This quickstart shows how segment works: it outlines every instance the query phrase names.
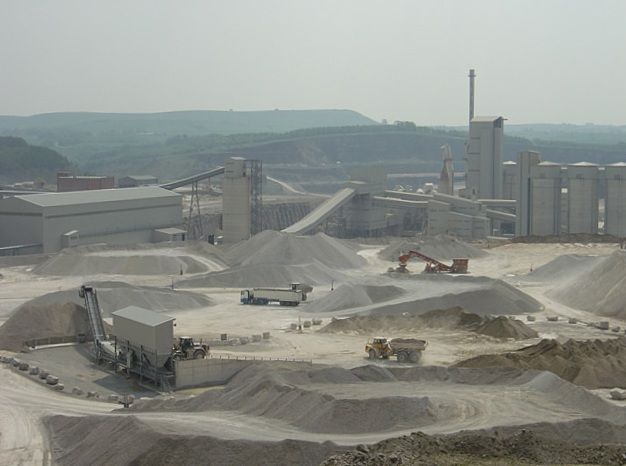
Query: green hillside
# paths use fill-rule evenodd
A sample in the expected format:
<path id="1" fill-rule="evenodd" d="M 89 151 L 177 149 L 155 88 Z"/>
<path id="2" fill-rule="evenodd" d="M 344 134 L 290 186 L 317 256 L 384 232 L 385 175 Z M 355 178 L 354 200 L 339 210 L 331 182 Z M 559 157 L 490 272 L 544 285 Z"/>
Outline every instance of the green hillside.
<path id="1" fill-rule="evenodd" d="M 33 180 L 40 178 L 50 181 L 54 180 L 57 170 L 67 169 L 70 165 L 68 159 L 53 150 L 43 147 L 29 145 L 24 139 L 16 137 L 0 137 L 0 183 L 11 183 L 17 181 Z"/>

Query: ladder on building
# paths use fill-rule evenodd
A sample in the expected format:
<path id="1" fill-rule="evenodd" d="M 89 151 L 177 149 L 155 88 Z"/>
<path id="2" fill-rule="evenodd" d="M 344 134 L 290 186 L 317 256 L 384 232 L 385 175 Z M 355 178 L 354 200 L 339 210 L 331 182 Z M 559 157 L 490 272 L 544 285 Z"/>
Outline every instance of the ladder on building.
<path id="1" fill-rule="evenodd" d="M 100 307 L 98 302 L 96 290 L 90 286 L 82 285 L 79 291 L 79 296 L 84 298 L 85 306 L 87 313 L 91 332 L 97 352 L 100 347 L 100 343 L 108 338 L 104 329 L 104 324 L 102 319 Z"/>

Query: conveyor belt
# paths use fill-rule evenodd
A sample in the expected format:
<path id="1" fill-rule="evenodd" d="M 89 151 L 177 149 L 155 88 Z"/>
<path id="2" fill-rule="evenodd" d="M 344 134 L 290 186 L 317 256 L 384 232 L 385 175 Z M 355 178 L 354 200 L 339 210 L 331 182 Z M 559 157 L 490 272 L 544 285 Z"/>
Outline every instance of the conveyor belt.
<path id="1" fill-rule="evenodd" d="M 341 207 L 352 199 L 356 193 L 355 189 L 351 188 L 343 188 L 316 208 L 303 218 L 294 224 L 282 230 L 282 232 L 296 234 L 304 234 L 314 229 L 323 222 Z"/>

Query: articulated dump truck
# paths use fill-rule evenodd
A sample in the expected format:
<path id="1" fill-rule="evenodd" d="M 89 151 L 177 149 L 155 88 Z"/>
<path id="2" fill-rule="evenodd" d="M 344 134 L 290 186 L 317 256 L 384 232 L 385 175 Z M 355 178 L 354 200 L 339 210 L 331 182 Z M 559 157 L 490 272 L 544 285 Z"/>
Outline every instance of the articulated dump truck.
<path id="1" fill-rule="evenodd" d="M 404 363 L 408 362 L 413 363 L 417 363 L 421 359 L 422 353 L 426 349 L 427 343 L 425 340 L 415 339 L 404 339 L 398 338 L 390 340 L 384 337 L 376 337 L 367 342 L 365 350 L 371 360 L 380 359 L 387 359 L 392 356 L 396 356 L 398 362 Z"/>

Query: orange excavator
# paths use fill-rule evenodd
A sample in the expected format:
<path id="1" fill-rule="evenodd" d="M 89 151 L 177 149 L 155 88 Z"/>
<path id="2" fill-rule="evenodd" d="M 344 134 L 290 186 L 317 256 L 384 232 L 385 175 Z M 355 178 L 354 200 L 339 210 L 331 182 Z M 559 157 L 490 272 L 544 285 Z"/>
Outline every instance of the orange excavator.
<path id="1" fill-rule="evenodd" d="M 426 264 L 424 272 L 429 273 L 468 273 L 469 259 L 453 259 L 452 265 L 448 265 L 417 251 L 410 250 L 408 253 L 402 255 L 398 258 L 399 262 L 399 266 L 394 271 L 404 273 L 408 272 L 406 267 L 409 260 L 413 257 L 423 260 Z"/>

